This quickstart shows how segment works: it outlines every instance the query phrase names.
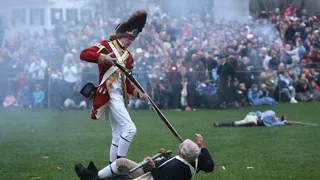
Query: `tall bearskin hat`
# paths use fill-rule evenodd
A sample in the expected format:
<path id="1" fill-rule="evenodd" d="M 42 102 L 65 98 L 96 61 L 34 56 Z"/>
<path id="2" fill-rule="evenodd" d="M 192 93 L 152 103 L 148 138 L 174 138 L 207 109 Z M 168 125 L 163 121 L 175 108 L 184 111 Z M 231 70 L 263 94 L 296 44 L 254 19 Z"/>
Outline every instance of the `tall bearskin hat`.
<path id="1" fill-rule="evenodd" d="M 127 21 L 121 23 L 116 27 L 114 36 L 122 37 L 127 35 L 131 35 L 132 37 L 136 38 L 138 35 L 143 29 L 146 23 L 147 16 L 147 12 L 143 10 L 138 10 L 140 11 L 137 11 L 133 14 L 130 17 Z"/>

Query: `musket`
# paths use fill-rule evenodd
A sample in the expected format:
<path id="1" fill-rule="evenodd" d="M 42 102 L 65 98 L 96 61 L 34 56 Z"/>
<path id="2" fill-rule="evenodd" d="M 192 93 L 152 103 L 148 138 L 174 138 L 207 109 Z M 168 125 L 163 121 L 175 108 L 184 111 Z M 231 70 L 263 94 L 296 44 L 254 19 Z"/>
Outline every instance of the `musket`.
<path id="1" fill-rule="evenodd" d="M 160 152 L 152 157 L 151 159 L 154 161 L 156 159 L 162 156 L 167 157 L 169 157 L 171 155 L 172 151 L 171 150 L 167 150 L 161 153 L 162 152 Z M 139 165 L 129 171 L 129 173 L 131 173 L 142 167 L 144 165 L 148 163 L 148 161 L 144 160 L 144 161 L 138 164 Z"/>
<path id="2" fill-rule="evenodd" d="M 287 121 L 286 119 L 285 123 L 292 124 L 305 125 L 318 126 L 318 124 L 312 123 L 299 122 L 295 121 Z"/>
<path id="3" fill-rule="evenodd" d="M 177 139 L 179 142 L 180 143 L 184 141 L 169 121 L 164 115 L 152 99 L 149 95 L 147 95 L 148 97 L 149 102 L 152 106 L 154 110 L 159 117 L 165 124 Z M 146 91 L 144 89 L 136 79 L 133 75 L 132 71 L 131 71 L 125 67 L 121 65 L 117 62 L 115 61 L 114 63 L 125 75 L 139 90 L 142 93 L 146 93 Z"/>

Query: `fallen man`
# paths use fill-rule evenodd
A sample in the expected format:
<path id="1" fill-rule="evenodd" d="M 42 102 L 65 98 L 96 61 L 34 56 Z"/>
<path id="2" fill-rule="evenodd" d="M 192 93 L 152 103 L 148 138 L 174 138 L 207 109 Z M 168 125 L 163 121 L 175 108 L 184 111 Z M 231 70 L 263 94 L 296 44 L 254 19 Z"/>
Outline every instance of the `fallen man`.
<path id="1" fill-rule="evenodd" d="M 195 134 L 195 142 L 188 139 L 182 142 L 179 146 L 178 155 L 174 157 L 158 159 L 154 161 L 149 157 L 145 158 L 148 163 L 132 172 L 129 171 L 140 165 L 135 162 L 125 158 L 119 158 L 114 162 L 99 171 L 91 161 L 87 169 L 80 163 L 75 166 L 75 170 L 78 176 L 83 180 L 119 179 L 130 179 L 141 180 L 145 179 L 152 180 L 189 180 L 193 178 L 195 174 L 202 170 L 207 173 L 212 172 L 214 168 L 214 164 L 213 159 L 209 151 L 205 147 L 203 137 L 199 134 Z"/>
<path id="2" fill-rule="evenodd" d="M 276 117 L 276 113 L 274 111 L 270 110 L 263 112 L 257 111 L 248 113 L 246 117 L 243 120 L 230 122 L 229 122 L 220 123 L 216 122 L 212 124 L 216 127 L 235 126 L 236 127 L 243 126 L 265 126 L 269 127 L 278 126 L 283 126 L 286 124 L 292 124 L 292 122 L 291 121 L 287 121 L 285 116 L 281 116 L 281 118 Z"/>

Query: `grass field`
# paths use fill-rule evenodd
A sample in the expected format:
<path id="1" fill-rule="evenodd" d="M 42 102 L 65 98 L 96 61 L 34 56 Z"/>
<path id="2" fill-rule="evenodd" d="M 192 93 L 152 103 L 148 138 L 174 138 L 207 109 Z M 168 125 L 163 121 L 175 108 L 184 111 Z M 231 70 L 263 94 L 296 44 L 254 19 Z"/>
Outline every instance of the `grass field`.
<path id="1" fill-rule="evenodd" d="M 215 171 L 208 175 L 201 173 L 197 175 L 196 180 L 208 180 L 212 179 L 219 180 L 263 180 L 315 180 L 320 179 L 320 126 L 293 126 L 268 128 L 264 127 L 246 128 L 213 128 L 212 121 L 228 121 L 237 120 L 244 117 L 248 111 L 253 111 L 252 107 L 234 110 L 199 110 L 191 112 L 164 111 L 164 113 L 183 138 L 193 138 L 194 133 L 199 132 L 204 136 L 207 147 L 215 158 Z M 75 163 L 80 162 L 86 164 L 91 160 L 95 161 L 98 167 L 104 167 L 108 161 L 109 146 L 111 139 L 110 127 L 107 120 L 89 121 L 89 112 L 71 111 L 24 109 L 0 109 L 0 180 L 9 180 L 41 179 L 50 180 L 69 180 L 78 179 L 73 169 Z M 146 156 L 154 155 L 160 147 L 170 148 L 176 152 L 178 142 L 171 133 L 152 111 L 131 111 L 131 115 L 138 129 L 138 132 L 129 151 L 128 158 L 139 161 Z M 287 114 L 291 120 L 309 122 L 320 123 L 320 103 L 300 103 L 295 105 L 284 104 L 273 107 L 277 114 Z M 272 107 L 260 107 L 254 110 L 265 110 Z"/>

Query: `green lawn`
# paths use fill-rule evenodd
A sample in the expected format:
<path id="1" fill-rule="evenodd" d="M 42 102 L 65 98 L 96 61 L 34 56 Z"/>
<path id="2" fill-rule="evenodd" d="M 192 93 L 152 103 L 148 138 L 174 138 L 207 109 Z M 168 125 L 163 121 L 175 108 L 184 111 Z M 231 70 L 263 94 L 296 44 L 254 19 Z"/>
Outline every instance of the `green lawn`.
<path id="1" fill-rule="evenodd" d="M 203 173 L 198 174 L 196 179 L 235 180 L 249 179 L 256 180 L 260 179 L 277 180 L 317 180 L 320 176 L 320 126 L 292 126 L 268 128 L 264 127 L 246 128 L 213 128 L 212 121 L 231 121 L 243 118 L 248 111 L 253 111 L 252 107 L 234 110 L 200 110 L 189 112 L 163 111 L 164 113 L 183 138 L 192 138 L 195 133 L 199 132 L 204 136 L 207 147 L 215 158 L 215 169 L 213 173 L 207 175 Z M 42 179 L 49 180 L 65 180 L 78 179 L 73 169 L 75 163 L 80 162 L 87 164 L 91 159 L 101 168 L 108 164 L 108 154 L 111 137 L 109 122 L 104 120 L 95 121 L 89 120 L 89 112 L 71 111 L 24 109 L 0 109 L 0 180 Z M 152 111 L 131 111 L 131 115 L 137 126 L 138 132 L 128 153 L 128 158 L 139 161 L 146 156 L 154 155 L 160 147 L 170 148 L 176 152 L 178 141 Z M 298 121 L 320 123 L 320 103 L 300 103 L 295 105 L 284 104 L 272 107 L 280 115 L 285 113 L 292 120 Z M 254 110 L 265 110 L 271 107 L 260 107 Z M 248 170 L 247 167 L 254 167 Z"/>

